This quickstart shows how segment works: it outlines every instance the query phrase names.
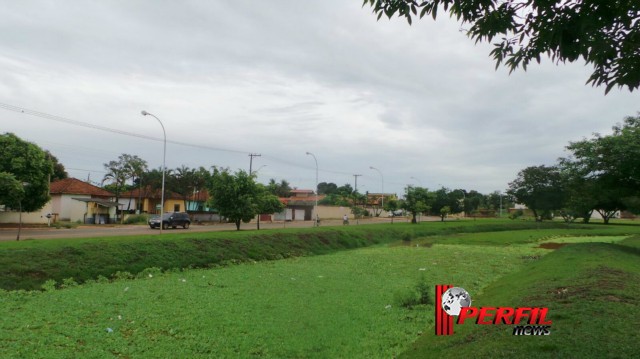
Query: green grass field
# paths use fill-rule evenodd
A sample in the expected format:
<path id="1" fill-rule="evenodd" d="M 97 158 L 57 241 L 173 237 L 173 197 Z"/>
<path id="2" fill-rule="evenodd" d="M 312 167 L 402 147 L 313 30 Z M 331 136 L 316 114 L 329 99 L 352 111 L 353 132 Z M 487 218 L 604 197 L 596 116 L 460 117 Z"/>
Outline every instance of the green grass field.
<path id="1" fill-rule="evenodd" d="M 315 251 L 321 255 L 257 261 L 243 256 L 240 264 L 206 269 L 160 271 L 161 265 L 137 273 L 135 280 L 124 274 L 88 281 L 80 286 L 70 279 L 57 281 L 64 289 L 53 289 L 52 281 L 45 285 L 46 291 L 0 291 L 0 357 L 53 358 L 263 357 L 282 358 L 326 358 L 453 357 L 461 354 L 471 357 L 634 357 L 640 347 L 633 314 L 640 308 L 640 239 L 638 226 L 582 226 L 532 229 L 528 224 L 516 229 L 492 231 L 497 224 L 456 224 L 457 230 L 437 224 L 426 226 L 394 225 L 326 231 L 343 237 L 342 245 Z M 434 336 L 434 304 L 405 305 L 420 298 L 426 287 L 432 300 L 434 284 L 454 284 L 469 290 L 476 306 L 549 306 L 553 334 L 542 337 L 512 337 L 510 327 L 479 326 L 472 324 L 457 326 L 454 337 Z M 101 239 L 5 245 L 4 252 L 60 253 L 61 248 L 87 251 L 94 243 L 105 243 L 111 239 Z M 243 233 L 213 239 L 247 243 L 255 239 L 256 232 Z M 119 251 L 141 242 L 137 237 L 114 240 Z M 162 239 L 170 244 L 176 241 L 207 240 L 205 233 L 197 236 Z M 556 250 L 540 248 L 544 243 L 567 244 Z M 306 231 L 294 231 L 305 240 L 318 239 Z M 270 242 L 265 230 L 261 247 Z"/>

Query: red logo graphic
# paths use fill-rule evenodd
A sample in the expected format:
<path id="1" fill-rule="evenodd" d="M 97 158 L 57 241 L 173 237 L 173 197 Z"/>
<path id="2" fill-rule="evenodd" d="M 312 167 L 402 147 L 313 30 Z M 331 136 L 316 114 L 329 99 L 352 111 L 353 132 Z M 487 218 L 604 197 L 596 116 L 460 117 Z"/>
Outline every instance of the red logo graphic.
<path id="1" fill-rule="evenodd" d="M 436 285 L 435 302 L 435 332 L 436 336 L 445 335 L 454 335 L 454 316 L 458 316 L 457 324 L 464 324 L 467 319 L 473 320 L 475 324 L 486 325 L 514 325 L 513 335 L 549 335 L 552 321 L 546 319 L 548 308 L 525 307 L 472 307 L 470 295 L 464 289 L 450 285 Z M 521 321 L 526 319 L 526 325 L 520 325 Z"/>

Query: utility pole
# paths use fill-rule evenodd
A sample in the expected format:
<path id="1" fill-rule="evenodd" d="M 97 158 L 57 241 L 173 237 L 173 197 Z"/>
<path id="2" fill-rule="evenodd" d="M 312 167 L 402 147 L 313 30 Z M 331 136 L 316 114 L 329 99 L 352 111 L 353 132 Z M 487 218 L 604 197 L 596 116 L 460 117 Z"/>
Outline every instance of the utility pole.
<path id="1" fill-rule="evenodd" d="M 252 165 L 253 157 L 259 157 L 262 155 L 260 154 L 250 153 L 248 156 L 250 157 L 250 162 L 249 175 L 251 178 L 252 174 Z M 260 213 L 258 213 L 257 216 L 257 228 L 259 231 L 260 227 Z M 286 215 L 285 216 L 286 218 Z"/>
<path id="2" fill-rule="evenodd" d="M 249 175 L 253 174 L 252 173 L 252 165 L 253 157 L 259 157 L 262 155 L 260 154 L 251 153 L 248 155 L 250 158 L 250 166 Z"/>
<path id="3" fill-rule="evenodd" d="M 359 176 L 363 176 L 360 174 L 355 174 L 353 175 L 355 179 L 355 185 L 354 190 L 357 194 L 357 179 Z"/>
<path id="4" fill-rule="evenodd" d="M 357 179 L 359 176 L 363 176 L 360 174 L 354 174 L 355 181 L 354 194 L 355 192 L 354 201 L 355 202 L 354 204 L 357 208 L 358 203 L 357 202 L 357 193 L 358 195 L 357 188 Z M 360 224 L 359 223 L 359 216 L 356 215 L 356 225 Z"/>

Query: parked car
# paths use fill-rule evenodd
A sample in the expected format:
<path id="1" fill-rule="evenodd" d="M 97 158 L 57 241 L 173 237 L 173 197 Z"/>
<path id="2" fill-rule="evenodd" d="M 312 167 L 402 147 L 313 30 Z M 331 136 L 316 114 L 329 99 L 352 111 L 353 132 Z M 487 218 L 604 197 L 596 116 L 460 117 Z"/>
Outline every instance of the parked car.
<path id="1" fill-rule="evenodd" d="M 162 221 L 160 220 L 160 216 L 155 216 L 149 219 L 148 223 L 151 229 L 152 228 L 160 227 L 161 223 L 163 229 L 170 227 L 175 229 L 176 227 L 181 226 L 185 229 L 189 228 L 191 222 L 189 217 L 187 213 L 181 212 L 174 212 L 172 213 L 165 213 L 162 217 Z"/>

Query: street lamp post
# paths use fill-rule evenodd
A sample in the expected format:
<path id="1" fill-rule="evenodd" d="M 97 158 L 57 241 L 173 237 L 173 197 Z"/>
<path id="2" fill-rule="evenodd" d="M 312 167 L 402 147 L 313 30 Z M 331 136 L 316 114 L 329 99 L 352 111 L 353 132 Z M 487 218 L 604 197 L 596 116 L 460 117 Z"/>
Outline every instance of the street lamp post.
<path id="1" fill-rule="evenodd" d="M 18 240 L 19 242 L 21 233 L 22 225 L 22 204 L 21 206 L 22 201 L 22 197 L 21 196 L 18 202 L 19 206 L 19 227 L 16 239 L 17 242 Z M 26 182 L 22 182 L 23 189 L 30 184 Z"/>
<path id="2" fill-rule="evenodd" d="M 318 163 L 316 157 L 313 153 L 309 152 L 306 152 L 306 155 L 309 155 L 313 157 L 315 162 L 316 168 L 316 182 L 315 199 L 314 212 L 315 216 L 314 220 L 315 222 L 315 226 L 318 227 L 318 216 L 317 212 L 318 194 Z"/>
<path id="3" fill-rule="evenodd" d="M 163 150 L 163 154 L 162 177 L 161 202 L 160 225 L 160 233 L 161 235 L 163 230 L 164 224 L 163 225 L 164 204 L 165 180 L 166 164 L 165 166 L 166 160 L 166 132 L 164 127 L 162 123 L 158 117 L 144 110 L 140 112 L 144 116 L 151 116 L 157 120 L 160 124 L 162 128 L 164 137 Z"/>
<path id="4" fill-rule="evenodd" d="M 384 178 L 382 172 L 378 169 L 372 166 L 370 166 L 370 169 L 377 171 L 380 175 L 381 176 L 382 190 L 382 195 L 381 206 L 382 208 L 380 213 L 382 214 L 382 212 L 384 209 Z"/>

